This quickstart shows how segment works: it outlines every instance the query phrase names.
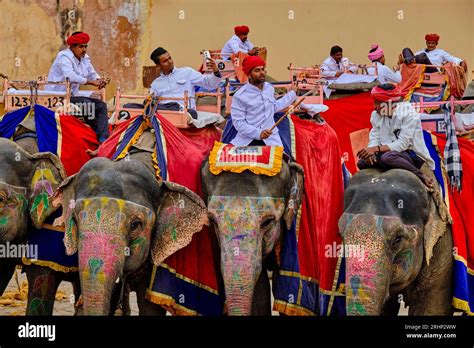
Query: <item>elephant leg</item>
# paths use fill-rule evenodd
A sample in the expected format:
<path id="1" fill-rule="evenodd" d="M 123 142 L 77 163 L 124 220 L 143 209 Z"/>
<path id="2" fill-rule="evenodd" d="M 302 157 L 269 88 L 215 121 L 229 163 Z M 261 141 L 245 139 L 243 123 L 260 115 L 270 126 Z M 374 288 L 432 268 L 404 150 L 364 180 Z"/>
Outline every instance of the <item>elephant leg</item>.
<path id="1" fill-rule="evenodd" d="M 5 261 L 0 262 L 0 296 L 3 295 L 3 294 L 11 279 L 15 271 L 16 264 L 17 264 L 16 260 L 8 259 L 3 260 Z"/>
<path id="2" fill-rule="evenodd" d="M 140 316 L 166 316 L 166 310 L 162 307 L 149 301 L 145 298 L 148 281 L 145 281 L 147 277 L 143 277 L 143 279 L 133 284 L 132 290 L 136 291 L 138 307 Z"/>
<path id="3" fill-rule="evenodd" d="M 129 283 L 128 282 L 125 286 L 124 292 L 122 298 L 122 315 L 125 316 L 130 316 L 131 314 L 130 301 L 130 297 L 131 287 Z"/>
<path id="4" fill-rule="evenodd" d="M 254 295 L 252 305 L 252 315 L 263 316 L 271 316 L 271 307 L 270 284 L 267 271 L 264 267 L 258 279 L 254 289 Z"/>
<path id="5" fill-rule="evenodd" d="M 80 283 L 79 276 L 78 274 L 75 274 L 73 278 L 70 280 L 73 288 L 74 302 L 75 300 L 74 307 L 74 314 L 75 316 L 79 316 L 83 315 L 82 306 L 78 301 L 79 301 L 81 293 Z"/>
<path id="6" fill-rule="evenodd" d="M 25 267 L 28 281 L 28 299 L 26 315 L 52 315 L 56 292 L 61 280 L 61 278 L 57 272 L 47 267 L 32 265 Z"/>

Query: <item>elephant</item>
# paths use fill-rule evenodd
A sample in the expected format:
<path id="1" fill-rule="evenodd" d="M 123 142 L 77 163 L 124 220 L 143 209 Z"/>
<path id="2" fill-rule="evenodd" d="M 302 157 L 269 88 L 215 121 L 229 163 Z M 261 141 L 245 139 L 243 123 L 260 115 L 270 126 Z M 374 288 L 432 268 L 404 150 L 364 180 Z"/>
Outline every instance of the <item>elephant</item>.
<path id="1" fill-rule="evenodd" d="M 227 311 L 228 315 L 271 315 L 270 286 L 266 269 L 274 269 L 274 249 L 282 236 L 283 223 L 289 229 L 301 204 L 303 189 L 303 167 L 293 162 L 283 162 L 280 173 L 274 176 L 265 176 L 246 171 L 241 173 L 223 172 L 215 176 L 209 170 L 209 159 L 207 158 L 201 167 L 202 185 L 207 202 L 208 217 L 216 233 L 220 250 L 220 269 L 225 292 Z"/>
<path id="2" fill-rule="evenodd" d="M 154 169 L 147 164 L 150 157 L 146 152 L 131 153 L 127 159 L 116 162 L 106 158 L 95 158 L 85 164 L 77 174 L 66 179 L 60 186 L 55 195 L 53 205 L 63 207 L 63 215 L 61 219 L 65 224 L 65 244 L 68 255 L 78 251 L 80 280 L 82 294 L 84 315 L 110 315 L 124 288 L 129 285 L 132 291 L 136 291 L 140 315 L 163 315 L 167 312 L 160 306 L 145 300 L 145 293 L 153 264 L 158 265 L 166 258 L 191 242 L 193 234 L 199 232 L 208 221 L 205 204 L 200 197 L 186 188 L 177 184 L 156 179 Z"/>
<path id="3" fill-rule="evenodd" d="M 451 218 L 438 189 L 431 191 L 411 172 L 400 169 L 394 169 L 384 172 L 373 169 L 366 169 L 359 172 L 353 176 L 344 196 L 344 211 L 339 220 L 339 230 L 342 237 L 346 254 L 346 311 L 348 315 L 398 315 L 401 300 L 409 306 L 409 315 L 452 315 L 453 278 L 453 240 L 450 226 Z"/>
<path id="4" fill-rule="evenodd" d="M 28 235 L 33 227 L 40 228 L 45 220 L 53 211 L 51 207 L 53 192 L 66 177 L 65 171 L 58 157 L 48 152 L 40 153 L 33 138 L 26 138 L 18 143 L 0 137 L 0 210 L 0 243 L 14 245 L 18 248 L 26 245 Z M 24 265 L 29 283 L 27 315 L 52 315 L 53 307 L 57 288 L 62 280 L 72 281 L 75 298 L 79 298 L 80 289 L 77 275 L 55 271 L 48 267 L 33 265 Z M 11 278 L 17 264 L 21 264 L 21 258 L 5 258 L 0 261 L 0 294 L 3 293 Z"/>

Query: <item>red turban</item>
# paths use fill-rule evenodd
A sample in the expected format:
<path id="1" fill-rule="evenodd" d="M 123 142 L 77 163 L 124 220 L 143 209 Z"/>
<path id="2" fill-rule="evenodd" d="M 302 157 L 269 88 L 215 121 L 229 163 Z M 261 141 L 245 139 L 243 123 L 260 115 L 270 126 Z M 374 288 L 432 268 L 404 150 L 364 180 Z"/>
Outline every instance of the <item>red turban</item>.
<path id="1" fill-rule="evenodd" d="M 249 33 L 249 27 L 244 25 L 242 26 L 238 26 L 234 27 L 234 29 L 235 35 L 239 36 L 240 35 L 245 35 Z"/>
<path id="2" fill-rule="evenodd" d="M 381 102 L 398 101 L 403 95 L 401 88 L 395 85 L 391 84 L 386 84 L 384 85 L 376 86 L 371 90 L 371 94 L 374 99 Z M 393 89 L 389 89 L 392 88 L 393 86 Z"/>
<path id="3" fill-rule="evenodd" d="M 425 40 L 428 41 L 432 41 L 439 42 L 440 36 L 437 34 L 426 34 L 425 36 Z"/>
<path id="4" fill-rule="evenodd" d="M 90 40 L 90 36 L 86 33 L 83 32 L 69 36 L 66 42 L 70 46 L 78 44 L 87 44 Z"/>
<path id="5" fill-rule="evenodd" d="M 246 75 L 249 75 L 252 69 L 259 66 L 264 66 L 265 68 L 266 64 L 265 61 L 261 58 L 257 56 L 248 56 L 246 57 L 245 57 L 242 63 L 242 67 L 243 71 Z"/>

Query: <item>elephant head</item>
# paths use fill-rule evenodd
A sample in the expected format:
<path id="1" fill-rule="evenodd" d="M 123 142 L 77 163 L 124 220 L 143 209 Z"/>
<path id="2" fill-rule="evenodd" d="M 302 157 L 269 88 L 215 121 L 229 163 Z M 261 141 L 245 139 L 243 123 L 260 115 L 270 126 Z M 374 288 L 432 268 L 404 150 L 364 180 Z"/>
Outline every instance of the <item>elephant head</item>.
<path id="1" fill-rule="evenodd" d="M 127 160 L 116 162 L 103 158 L 97 158 L 88 162 L 76 176 L 68 178 L 58 190 L 56 202 L 63 205 L 65 213 L 62 218 L 65 224 L 65 246 L 68 254 L 78 252 L 80 276 L 84 315 L 109 315 L 111 296 L 117 281 L 138 270 L 150 260 L 156 265 L 160 264 L 163 260 L 191 242 L 193 234 L 199 232 L 208 221 L 204 202 L 194 193 L 182 186 L 164 181 L 159 183 L 146 165 L 137 160 Z"/>
<path id="2" fill-rule="evenodd" d="M 301 202 L 303 191 L 303 168 L 295 163 L 283 163 L 282 170 L 278 175 L 271 177 L 245 172 L 239 174 L 228 172 L 224 172 L 218 175 L 214 175 L 209 172 L 207 160 L 202 167 L 203 188 L 207 197 L 209 221 L 213 224 L 220 245 L 221 267 L 225 290 L 228 315 L 251 315 L 251 310 L 255 284 L 262 270 L 262 259 L 273 250 L 281 235 L 281 224 L 284 223 L 289 229 Z"/>
<path id="3" fill-rule="evenodd" d="M 0 157 L 0 243 L 13 242 L 25 242 L 29 221 L 33 223 L 35 227 L 40 228 L 47 217 L 57 209 L 52 206 L 53 195 L 55 191 L 66 176 L 64 169 L 59 159 L 51 153 L 43 153 L 29 154 L 12 141 L 0 137 L 0 146 L 1 150 Z"/>
<path id="4" fill-rule="evenodd" d="M 448 229 L 449 215 L 435 201 L 420 180 L 413 174 L 407 171 L 397 169 L 382 173 L 375 170 L 363 170 L 353 177 L 345 194 L 345 210 L 339 221 L 339 230 L 343 239 L 346 253 L 346 309 L 348 315 L 379 315 L 383 313 L 384 306 L 389 298 L 407 288 L 418 276 L 423 268 L 430 264 L 434 246 Z M 447 249 L 448 254 L 452 251 Z"/>

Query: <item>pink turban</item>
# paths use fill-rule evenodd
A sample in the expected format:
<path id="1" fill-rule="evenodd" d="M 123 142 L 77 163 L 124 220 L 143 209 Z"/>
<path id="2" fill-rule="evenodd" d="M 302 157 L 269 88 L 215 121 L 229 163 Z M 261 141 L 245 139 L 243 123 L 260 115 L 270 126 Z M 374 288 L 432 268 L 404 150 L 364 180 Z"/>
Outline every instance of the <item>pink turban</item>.
<path id="1" fill-rule="evenodd" d="M 384 52 L 381 47 L 377 44 L 373 44 L 372 46 L 371 44 L 371 51 L 373 52 L 369 52 L 368 56 L 369 60 L 373 62 L 381 58 L 384 54 Z"/>

